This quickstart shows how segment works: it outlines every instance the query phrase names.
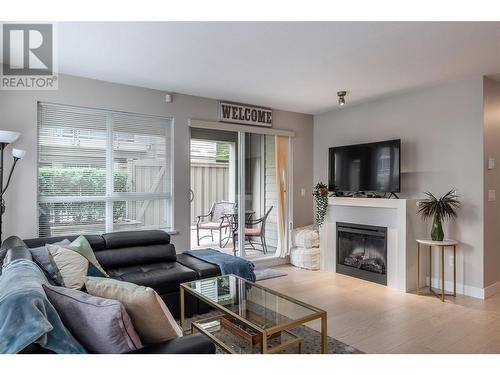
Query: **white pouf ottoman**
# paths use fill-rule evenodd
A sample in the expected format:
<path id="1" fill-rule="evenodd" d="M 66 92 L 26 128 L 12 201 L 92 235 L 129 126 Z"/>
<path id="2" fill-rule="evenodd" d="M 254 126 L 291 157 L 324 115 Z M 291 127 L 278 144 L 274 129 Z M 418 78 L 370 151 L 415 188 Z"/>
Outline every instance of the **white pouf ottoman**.
<path id="1" fill-rule="evenodd" d="M 300 247 L 305 249 L 318 248 L 320 244 L 319 237 L 319 232 L 315 229 L 314 229 L 313 225 L 309 225 L 311 226 L 300 227 L 292 230 L 292 247 Z"/>
<path id="2" fill-rule="evenodd" d="M 291 264 L 297 267 L 306 269 L 311 270 L 320 270 L 320 248 L 312 248 L 308 249 L 299 247 L 293 247 L 290 252 L 290 260 Z"/>
<path id="3" fill-rule="evenodd" d="M 320 269 L 320 259 L 319 236 L 318 231 L 311 225 L 309 226 L 297 228 L 292 231 L 292 248 L 290 251 L 290 261 L 293 266 L 311 270 L 316 270 Z"/>

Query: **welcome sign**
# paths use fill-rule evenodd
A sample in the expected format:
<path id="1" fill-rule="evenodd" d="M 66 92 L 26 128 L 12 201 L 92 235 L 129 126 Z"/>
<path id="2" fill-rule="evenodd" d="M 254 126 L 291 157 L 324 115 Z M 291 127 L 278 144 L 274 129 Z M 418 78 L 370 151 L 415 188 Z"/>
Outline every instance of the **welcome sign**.
<path id="1" fill-rule="evenodd" d="M 266 108 L 221 101 L 219 103 L 219 121 L 224 122 L 234 123 L 259 126 L 272 127 L 272 110 L 267 108 Z"/>

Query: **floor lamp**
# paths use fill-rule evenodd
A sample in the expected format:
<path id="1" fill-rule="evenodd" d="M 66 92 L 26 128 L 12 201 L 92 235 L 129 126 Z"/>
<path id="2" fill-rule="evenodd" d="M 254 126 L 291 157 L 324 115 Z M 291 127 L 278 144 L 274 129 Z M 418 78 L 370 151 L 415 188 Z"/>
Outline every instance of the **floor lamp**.
<path id="1" fill-rule="evenodd" d="M 4 187 L 4 175 L 3 171 L 4 167 L 4 151 L 8 145 L 13 143 L 20 137 L 20 133 L 17 132 L 0 130 L 0 245 L 2 241 L 2 223 L 3 215 L 5 211 L 5 203 L 3 195 L 8 187 L 15 167 L 18 161 L 25 156 L 26 152 L 23 150 L 12 148 L 12 155 L 14 159 L 11 169 L 9 173 L 6 185 Z"/>

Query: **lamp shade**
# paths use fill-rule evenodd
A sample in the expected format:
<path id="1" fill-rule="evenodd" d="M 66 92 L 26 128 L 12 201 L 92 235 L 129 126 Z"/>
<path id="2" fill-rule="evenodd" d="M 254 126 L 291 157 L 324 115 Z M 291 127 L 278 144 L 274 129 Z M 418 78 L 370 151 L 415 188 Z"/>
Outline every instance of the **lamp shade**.
<path id="1" fill-rule="evenodd" d="M 15 132 L 11 131 L 0 130 L 0 143 L 9 144 L 14 142 L 19 138 L 20 134 L 19 132 Z"/>
<path id="2" fill-rule="evenodd" d="M 15 158 L 21 159 L 22 158 L 26 155 L 26 151 L 24 150 L 13 148 L 12 151 L 12 156 Z"/>

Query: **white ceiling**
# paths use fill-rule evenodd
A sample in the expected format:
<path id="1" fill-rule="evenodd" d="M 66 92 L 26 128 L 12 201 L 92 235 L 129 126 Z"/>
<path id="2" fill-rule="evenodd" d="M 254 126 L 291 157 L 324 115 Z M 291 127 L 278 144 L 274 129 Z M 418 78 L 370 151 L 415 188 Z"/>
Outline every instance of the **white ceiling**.
<path id="1" fill-rule="evenodd" d="M 181 93 L 267 106 L 274 108 L 314 114 L 337 108 L 336 91 L 343 89 L 348 90 L 347 102 L 350 104 L 455 79 L 484 74 L 488 75 L 500 73 L 500 23 L 368 23 L 364 22 L 294 23 L 218 23 L 214 22 L 170 23 L 60 23 L 58 27 L 59 67 L 61 73 Z"/>

